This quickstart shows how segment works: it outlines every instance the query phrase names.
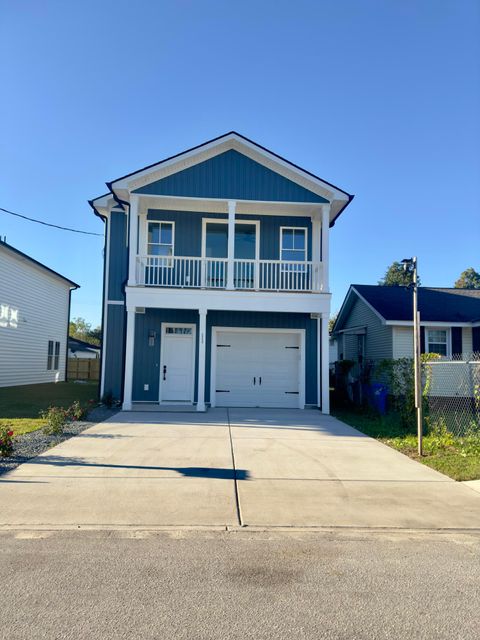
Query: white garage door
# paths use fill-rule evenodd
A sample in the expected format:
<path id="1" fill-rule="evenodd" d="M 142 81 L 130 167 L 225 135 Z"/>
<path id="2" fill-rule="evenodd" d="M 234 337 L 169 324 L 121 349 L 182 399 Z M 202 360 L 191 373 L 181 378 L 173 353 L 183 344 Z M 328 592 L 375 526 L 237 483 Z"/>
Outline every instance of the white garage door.
<path id="1" fill-rule="evenodd" d="M 217 331 L 215 352 L 216 362 L 214 377 L 215 381 L 215 406 L 236 407 L 269 407 L 298 408 L 300 401 L 300 376 L 301 342 L 300 333 L 266 332 Z"/>

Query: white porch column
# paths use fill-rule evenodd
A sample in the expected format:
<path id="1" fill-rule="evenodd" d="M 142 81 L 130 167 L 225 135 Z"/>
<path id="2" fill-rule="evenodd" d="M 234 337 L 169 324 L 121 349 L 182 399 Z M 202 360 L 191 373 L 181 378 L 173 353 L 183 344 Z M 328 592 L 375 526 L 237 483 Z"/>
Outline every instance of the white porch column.
<path id="1" fill-rule="evenodd" d="M 125 410 L 132 410 L 132 404 L 133 372 L 134 350 L 135 326 L 135 307 L 127 306 L 127 316 L 125 356 L 125 368 L 124 393 L 122 409 Z"/>
<path id="2" fill-rule="evenodd" d="M 317 212 L 312 215 L 312 264 L 313 262 L 312 271 L 312 289 L 317 292 L 321 290 L 322 281 L 322 277 L 320 264 L 321 260 L 321 212 Z"/>
<path id="3" fill-rule="evenodd" d="M 138 239 L 138 230 L 139 196 L 135 195 L 131 195 L 131 198 L 129 210 L 129 263 L 128 286 L 136 286 L 136 263 Z"/>
<path id="4" fill-rule="evenodd" d="M 205 402 L 205 376 L 206 354 L 206 323 L 207 309 L 199 309 L 199 335 L 198 370 L 198 382 L 197 411 L 206 411 Z"/>
<path id="5" fill-rule="evenodd" d="M 228 250 L 227 281 L 226 288 L 230 290 L 234 290 L 234 253 L 235 231 L 235 223 L 236 201 L 228 201 Z"/>
<path id="6" fill-rule="evenodd" d="M 323 274 L 323 292 L 329 292 L 329 224 L 330 204 L 326 205 L 322 205 L 322 222 L 321 245 L 321 255 Z"/>
<path id="7" fill-rule="evenodd" d="M 320 345 L 321 353 L 321 410 L 323 414 L 330 414 L 329 379 L 329 333 L 328 331 L 329 315 L 325 313 L 321 313 L 321 341 Z"/>

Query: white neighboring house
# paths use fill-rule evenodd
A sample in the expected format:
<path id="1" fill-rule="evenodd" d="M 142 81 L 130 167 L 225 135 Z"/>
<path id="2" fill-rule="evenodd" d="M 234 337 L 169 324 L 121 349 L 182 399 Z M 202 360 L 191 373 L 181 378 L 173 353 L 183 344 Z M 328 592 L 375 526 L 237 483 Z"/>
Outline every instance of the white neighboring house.
<path id="1" fill-rule="evenodd" d="M 4 242 L 0 240 L 0 387 L 65 381 L 66 359 L 71 291 L 80 287 L 75 283 Z"/>
<path id="2" fill-rule="evenodd" d="M 101 350 L 100 347 L 79 339 L 77 338 L 69 337 L 68 342 L 68 357 L 78 359 L 99 359 Z"/>

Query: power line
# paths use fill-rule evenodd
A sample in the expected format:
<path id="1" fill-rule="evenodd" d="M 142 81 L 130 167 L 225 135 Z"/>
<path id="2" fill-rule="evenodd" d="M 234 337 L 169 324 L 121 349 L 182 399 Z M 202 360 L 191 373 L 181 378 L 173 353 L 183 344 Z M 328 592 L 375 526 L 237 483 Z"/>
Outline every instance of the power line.
<path id="1" fill-rule="evenodd" d="M 0 211 L 26 220 L 32 222 L 40 224 L 46 226 L 55 228 L 61 230 L 82 234 L 95 236 L 99 236 L 103 237 L 103 234 L 79 230 L 49 223 L 20 214 L 0 207 Z"/>

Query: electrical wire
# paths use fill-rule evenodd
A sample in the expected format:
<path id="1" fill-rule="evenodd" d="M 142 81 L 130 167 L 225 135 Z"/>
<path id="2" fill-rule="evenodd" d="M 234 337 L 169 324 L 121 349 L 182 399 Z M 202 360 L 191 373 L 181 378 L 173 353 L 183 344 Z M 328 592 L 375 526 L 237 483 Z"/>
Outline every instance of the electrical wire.
<path id="1" fill-rule="evenodd" d="M 85 231 L 62 226 L 49 223 L 14 212 L 1 207 L 0 206 L 0 211 L 26 220 L 32 222 L 40 224 L 46 226 L 55 228 L 61 230 L 82 234 L 103 237 L 103 234 Z"/>

